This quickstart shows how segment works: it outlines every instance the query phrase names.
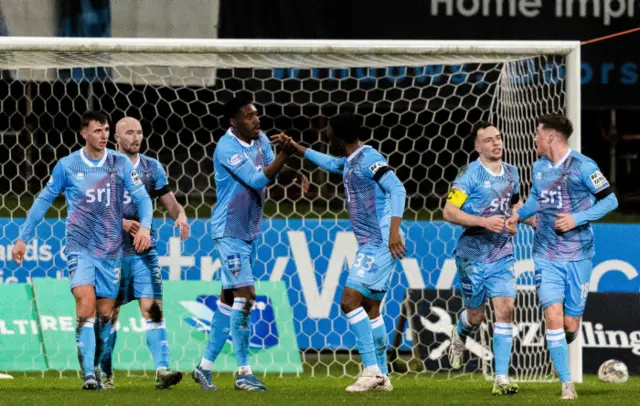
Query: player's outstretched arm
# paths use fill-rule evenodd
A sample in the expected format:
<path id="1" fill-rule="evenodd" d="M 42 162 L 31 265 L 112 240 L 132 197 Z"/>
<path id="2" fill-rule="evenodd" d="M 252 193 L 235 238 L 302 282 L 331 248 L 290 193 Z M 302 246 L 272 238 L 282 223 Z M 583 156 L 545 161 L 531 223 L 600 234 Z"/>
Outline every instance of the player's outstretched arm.
<path id="1" fill-rule="evenodd" d="M 58 162 L 55 167 L 47 184 L 43 190 L 39 193 L 27 215 L 27 217 L 20 229 L 19 237 L 12 250 L 12 258 L 17 264 L 21 264 L 24 258 L 26 251 L 26 243 L 34 238 L 36 226 L 41 222 L 44 216 L 58 195 L 64 191 L 66 179 L 62 164 Z"/>
<path id="2" fill-rule="evenodd" d="M 342 175 L 346 158 L 336 158 L 330 156 L 300 145 L 294 141 L 291 141 L 295 149 L 296 153 L 303 156 L 319 167 L 330 172 Z M 271 136 L 271 142 L 277 144 L 281 144 L 282 142 L 280 138 L 281 134 Z"/>
<path id="3" fill-rule="evenodd" d="M 405 257 L 407 253 L 407 249 L 403 241 L 400 229 L 402 219 L 405 206 L 406 196 L 406 190 L 394 172 L 388 166 L 377 168 L 377 172 L 373 174 L 373 177 L 390 198 L 391 214 L 391 223 L 389 233 L 389 249 L 394 259 L 401 259 Z"/>

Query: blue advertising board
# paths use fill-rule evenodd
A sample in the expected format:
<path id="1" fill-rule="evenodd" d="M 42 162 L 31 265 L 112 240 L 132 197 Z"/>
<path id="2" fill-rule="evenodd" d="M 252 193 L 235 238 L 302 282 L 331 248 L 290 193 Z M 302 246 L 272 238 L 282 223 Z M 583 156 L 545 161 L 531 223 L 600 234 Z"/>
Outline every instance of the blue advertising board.
<path id="1" fill-rule="evenodd" d="M 355 340 L 339 307 L 339 303 L 349 264 L 354 260 L 357 244 L 348 220 L 291 219 L 264 220 L 254 272 L 257 279 L 274 281 L 283 280 L 287 287 L 299 349 L 349 349 L 355 347 Z M 460 229 L 440 221 L 406 221 L 402 223 L 410 255 L 399 263 L 392 278 L 390 291 L 385 299 L 384 312 L 388 332 L 392 334 L 407 288 L 422 289 L 428 288 L 449 289 L 456 284 L 453 251 Z M 27 254 L 21 267 L 10 261 L 11 246 L 17 237 L 19 226 L 24 219 L 0 219 L 0 281 L 7 283 L 23 283 L 34 277 L 67 278 L 66 259 L 63 252 L 65 227 L 63 222 L 48 218 L 38 226 L 36 239 L 29 244 Z M 601 292 L 640 292 L 640 245 L 640 225 L 626 224 L 595 224 L 596 252 L 590 290 Z M 171 280 L 217 280 L 220 263 L 214 254 L 212 241 L 207 233 L 207 220 L 192 220 L 192 236 L 184 242 L 178 238 L 172 220 L 155 219 L 154 223 L 158 236 L 158 250 L 164 278 Z M 526 284 L 531 282 L 532 261 L 526 258 L 519 257 L 515 267 L 519 283 Z M 530 230 L 522 226 L 520 239 L 530 234 Z M 519 256 L 526 250 L 516 250 Z"/>

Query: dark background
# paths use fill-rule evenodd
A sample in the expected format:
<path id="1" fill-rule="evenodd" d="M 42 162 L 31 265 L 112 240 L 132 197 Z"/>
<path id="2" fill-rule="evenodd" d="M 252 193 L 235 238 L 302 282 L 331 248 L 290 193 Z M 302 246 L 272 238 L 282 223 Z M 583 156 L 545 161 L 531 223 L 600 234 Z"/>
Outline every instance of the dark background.
<path id="1" fill-rule="evenodd" d="M 434 87 L 412 87 L 411 81 L 332 79 L 333 72 L 323 70 L 310 81 L 311 71 L 302 71 L 298 80 L 281 80 L 270 70 L 217 70 L 217 86 L 204 89 L 122 85 L 109 81 L 110 70 L 89 69 L 59 72 L 60 80 L 51 83 L 14 80 L 4 71 L 0 86 L 3 102 L 0 114 L 0 130 L 19 134 L 14 140 L 5 135 L 0 151 L 0 190 L 10 190 L 18 198 L 33 196 L 41 187 L 57 158 L 79 147 L 79 115 L 90 106 L 108 112 L 113 123 L 126 114 L 142 119 L 147 139 L 147 151 L 167 164 L 168 173 L 182 199 L 188 199 L 189 206 L 210 207 L 213 200 L 211 156 L 217 139 L 223 134 L 227 124 L 220 120 L 222 103 L 237 92 L 248 92 L 256 101 L 263 115 L 263 129 L 282 129 L 314 148 L 326 148 L 322 132 L 327 117 L 340 111 L 353 110 L 365 116 L 365 125 L 373 130 L 365 136 L 374 147 L 382 149 L 407 187 L 410 209 L 436 212 L 451 180 L 471 156 L 465 137 L 474 121 L 483 118 L 481 111 L 466 103 L 435 98 Z M 571 17 L 556 16 L 555 1 L 541 0 L 538 17 L 524 17 L 519 0 L 505 0 L 500 14 L 494 1 L 483 11 L 484 0 L 451 1 L 315 0 L 220 0 L 219 38 L 392 39 L 441 39 L 586 40 L 636 27 L 640 8 L 605 22 L 603 1 L 597 17 L 592 6 L 582 18 L 577 0 Z M 629 135 L 640 134 L 638 115 L 640 31 L 629 35 L 582 46 L 582 151 L 595 160 L 617 189 L 621 203 L 619 211 L 635 212 L 635 203 L 640 199 L 639 168 L 640 141 Z M 60 36 L 111 36 L 109 0 L 61 1 L 58 15 Z M 315 205 L 327 202 L 313 197 L 341 190 L 339 178 L 312 175 L 315 186 L 307 197 Z M 275 188 L 271 197 L 278 201 L 298 200 L 299 191 L 294 188 L 287 191 Z M 476 3 L 481 5 L 476 15 L 465 17 L 457 5 L 462 4 L 467 10 Z M 455 90 L 452 86 L 438 85 L 439 96 L 448 96 Z M 443 80 L 451 80 L 456 73 L 452 67 L 444 67 Z M 490 99 L 475 94 L 485 109 Z M 329 206 L 344 207 L 339 198 Z M 375 77 L 385 77 L 387 72 L 378 70 Z M 475 91 L 456 86 L 471 95 Z M 495 81 L 495 71 L 487 76 Z M 610 124 L 613 115 L 617 126 Z"/>

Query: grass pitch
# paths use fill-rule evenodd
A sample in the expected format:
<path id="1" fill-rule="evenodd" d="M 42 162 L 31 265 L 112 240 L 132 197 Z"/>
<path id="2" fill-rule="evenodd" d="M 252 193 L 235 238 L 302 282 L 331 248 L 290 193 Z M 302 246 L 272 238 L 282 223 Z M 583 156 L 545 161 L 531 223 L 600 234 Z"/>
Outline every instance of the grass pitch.
<path id="1" fill-rule="evenodd" d="M 350 405 L 462 405 L 523 404 L 530 405 L 565 404 L 558 400 L 560 392 L 560 383 L 525 383 L 520 385 L 520 393 L 510 397 L 494 397 L 490 396 L 491 382 L 486 381 L 479 375 L 450 380 L 417 376 L 392 377 L 394 391 L 351 394 L 344 392 L 345 387 L 354 381 L 350 378 L 320 378 L 309 375 L 280 377 L 269 375 L 264 380 L 270 391 L 262 393 L 251 393 L 235 391 L 233 387 L 234 379 L 231 374 L 221 374 L 213 379 L 218 388 L 218 392 L 203 392 L 192 380 L 188 372 L 177 387 L 162 391 L 153 388 L 153 377 L 127 377 L 125 372 L 116 375 L 116 389 L 109 391 L 88 392 L 80 390 L 81 380 L 74 375 L 66 377 L 16 374 L 14 380 L 0 380 L 0 405 L 124 405 L 200 405 L 205 404 L 228 405 L 277 405 L 282 406 L 322 404 L 326 406 L 335 404 Z M 625 384 L 604 384 L 592 376 L 587 376 L 584 383 L 577 386 L 579 398 L 574 404 L 587 405 L 638 405 L 640 401 L 640 378 L 632 378 Z"/>

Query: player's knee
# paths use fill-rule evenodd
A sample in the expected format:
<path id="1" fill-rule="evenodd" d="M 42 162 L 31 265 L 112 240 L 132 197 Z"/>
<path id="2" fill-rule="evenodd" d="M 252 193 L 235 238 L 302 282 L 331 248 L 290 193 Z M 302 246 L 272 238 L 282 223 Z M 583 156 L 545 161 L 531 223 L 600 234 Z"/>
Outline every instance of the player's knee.
<path id="1" fill-rule="evenodd" d="M 159 303 L 153 302 L 150 306 L 148 310 L 148 319 L 156 323 L 160 322 L 163 318 L 162 309 Z"/>
<path id="2" fill-rule="evenodd" d="M 355 298 L 348 296 L 343 296 L 341 303 L 341 308 L 344 313 L 347 314 L 357 309 L 361 306 L 361 303 Z"/>
<path id="3" fill-rule="evenodd" d="M 467 319 L 468 323 L 474 326 L 480 325 L 484 320 L 484 311 L 482 310 L 474 310 L 468 309 L 467 312 Z"/>

